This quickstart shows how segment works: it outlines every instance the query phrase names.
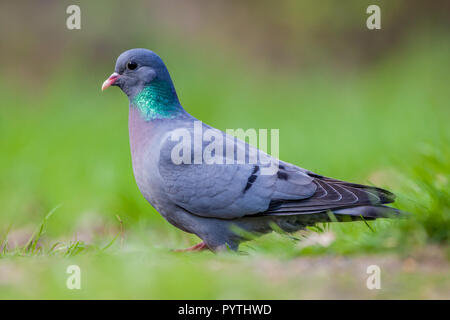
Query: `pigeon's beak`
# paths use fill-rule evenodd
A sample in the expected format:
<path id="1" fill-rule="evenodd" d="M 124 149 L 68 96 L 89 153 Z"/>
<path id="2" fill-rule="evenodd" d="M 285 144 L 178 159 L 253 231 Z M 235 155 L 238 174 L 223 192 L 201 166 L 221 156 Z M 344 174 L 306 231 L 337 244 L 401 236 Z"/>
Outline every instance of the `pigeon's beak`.
<path id="1" fill-rule="evenodd" d="M 105 80 L 102 86 L 101 90 L 103 91 L 115 83 L 120 76 L 118 73 L 114 72 L 107 80 Z"/>

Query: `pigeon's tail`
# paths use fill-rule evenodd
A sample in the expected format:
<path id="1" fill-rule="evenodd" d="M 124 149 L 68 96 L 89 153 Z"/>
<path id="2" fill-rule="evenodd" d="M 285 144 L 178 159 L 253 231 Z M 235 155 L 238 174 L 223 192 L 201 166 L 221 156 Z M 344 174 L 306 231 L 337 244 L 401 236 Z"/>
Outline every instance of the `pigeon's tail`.
<path id="1" fill-rule="evenodd" d="M 340 222 L 364 220 L 373 220 L 379 218 L 389 218 L 401 216 L 403 212 L 385 205 L 394 201 L 395 195 L 388 191 L 380 188 L 358 184 L 351 183 L 330 178 L 311 173 L 309 173 L 317 187 L 316 192 L 309 199 L 291 200 L 277 199 L 272 201 L 267 211 L 260 213 L 262 215 L 274 217 L 280 227 L 287 232 L 292 232 L 308 226 L 314 225 L 321 222 Z"/>
<path id="2" fill-rule="evenodd" d="M 388 191 L 380 188 L 347 182 L 329 178 L 309 173 L 317 187 L 315 192 L 310 198 L 297 200 L 279 199 L 272 200 L 267 211 L 261 213 L 261 215 L 283 216 L 292 215 L 302 215 L 317 214 L 331 211 L 337 214 L 342 215 L 370 217 L 375 218 L 383 216 L 385 212 L 390 211 L 389 207 L 383 205 L 394 201 L 395 195 Z"/>
<path id="3" fill-rule="evenodd" d="M 277 216 L 275 221 L 280 228 L 286 232 L 294 232 L 309 226 L 313 226 L 318 223 L 329 222 L 345 222 L 369 220 L 374 220 L 378 218 L 391 218 L 407 216 L 407 213 L 394 208 L 382 205 L 375 205 L 373 206 L 369 205 L 367 206 L 360 206 L 335 210 L 330 210 L 326 212 L 308 213 L 304 213 L 295 215 L 281 216 Z"/>
<path id="4" fill-rule="evenodd" d="M 360 206 L 349 208 L 341 209 L 333 211 L 333 214 L 339 217 L 343 217 L 347 216 L 351 218 L 356 218 L 370 220 L 380 218 L 392 218 L 405 215 L 405 213 L 397 209 L 390 207 L 382 205 L 375 205 L 373 206 Z"/>

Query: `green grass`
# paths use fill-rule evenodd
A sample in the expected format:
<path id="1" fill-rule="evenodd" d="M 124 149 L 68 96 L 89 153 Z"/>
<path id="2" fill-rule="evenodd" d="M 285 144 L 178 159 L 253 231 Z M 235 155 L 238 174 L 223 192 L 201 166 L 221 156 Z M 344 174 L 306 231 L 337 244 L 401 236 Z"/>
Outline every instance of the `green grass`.
<path id="1" fill-rule="evenodd" d="M 324 175 L 388 188 L 398 195 L 397 207 L 410 213 L 407 219 L 321 225 L 306 232 L 290 236 L 274 233 L 242 245 L 240 253 L 215 255 L 211 253 L 189 254 L 173 253 L 170 249 L 190 246 L 199 240 L 170 226 L 141 196 L 133 179 L 128 143 L 126 98 L 117 88 L 100 93 L 100 84 L 111 72 L 113 63 L 88 74 L 78 67 L 63 68 L 44 82 L 24 88 L 14 81 L 0 78 L 0 93 L 3 105 L 0 111 L 0 200 L 2 211 L 0 230 L 0 298 L 337 298 L 413 298 L 448 297 L 449 288 L 448 271 L 450 222 L 449 183 L 450 170 L 449 75 L 448 45 L 433 41 L 424 44 L 417 42 L 378 64 L 361 70 L 350 70 L 345 73 L 319 67 L 291 72 L 267 70 L 251 63 L 239 65 L 233 56 L 224 61 L 209 56 L 208 64 L 204 64 L 206 53 L 193 50 L 178 59 L 170 57 L 167 62 L 183 105 L 191 113 L 205 122 L 219 128 L 280 128 L 281 158 Z M 382 290 L 373 293 L 365 288 L 365 267 L 369 264 L 380 264 L 384 273 Z M 66 269 L 71 264 L 80 265 L 82 272 L 82 290 L 69 290 L 65 287 Z M 328 245 L 314 244 L 310 238 L 332 237 Z"/>

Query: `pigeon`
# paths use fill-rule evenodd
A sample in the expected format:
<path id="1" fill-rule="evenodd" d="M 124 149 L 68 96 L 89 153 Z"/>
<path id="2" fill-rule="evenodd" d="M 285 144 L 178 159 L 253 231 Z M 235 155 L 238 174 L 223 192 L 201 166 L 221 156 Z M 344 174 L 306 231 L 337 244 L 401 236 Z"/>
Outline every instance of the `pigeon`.
<path id="1" fill-rule="evenodd" d="M 208 249 L 214 252 L 224 250 L 238 250 L 240 243 L 273 231 L 292 233 L 323 222 L 341 222 L 393 217 L 400 214 L 399 210 L 385 205 L 394 201 L 394 194 L 381 188 L 342 181 L 321 175 L 275 158 L 240 139 L 201 122 L 187 112 L 181 105 L 169 73 L 162 59 L 152 51 L 140 48 L 123 52 L 117 59 L 114 72 L 102 85 L 102 91 L 111 86 L 118 86 L 129 98 L 129 135 L 133 172 L 138 188 L 147 201 L 172 225 L 186 232 L 196 235 L 203 241 L 194 246 L 180 251 L 196 251 Z M 202 158 L 202 151 L 211 157 Z M 211 148 L 212 141 L 217 143 Z"/>

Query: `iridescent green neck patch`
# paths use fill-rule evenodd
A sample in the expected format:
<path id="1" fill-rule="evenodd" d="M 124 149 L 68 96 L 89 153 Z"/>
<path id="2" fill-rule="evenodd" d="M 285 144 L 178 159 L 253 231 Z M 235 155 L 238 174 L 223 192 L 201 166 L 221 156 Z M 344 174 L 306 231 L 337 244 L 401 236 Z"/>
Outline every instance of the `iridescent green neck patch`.
<path id="1" fill-rule="evenodd" d="M 144 89 L 133 98 L 132 105 L 138 109 L 143 119 L 147 121 L 158 119 L 168 119 L 175 118 L 182 110 L 175 92 L 171 84 L 159 81 L 155 81 L 150 86 L 144 87 Z"/>

